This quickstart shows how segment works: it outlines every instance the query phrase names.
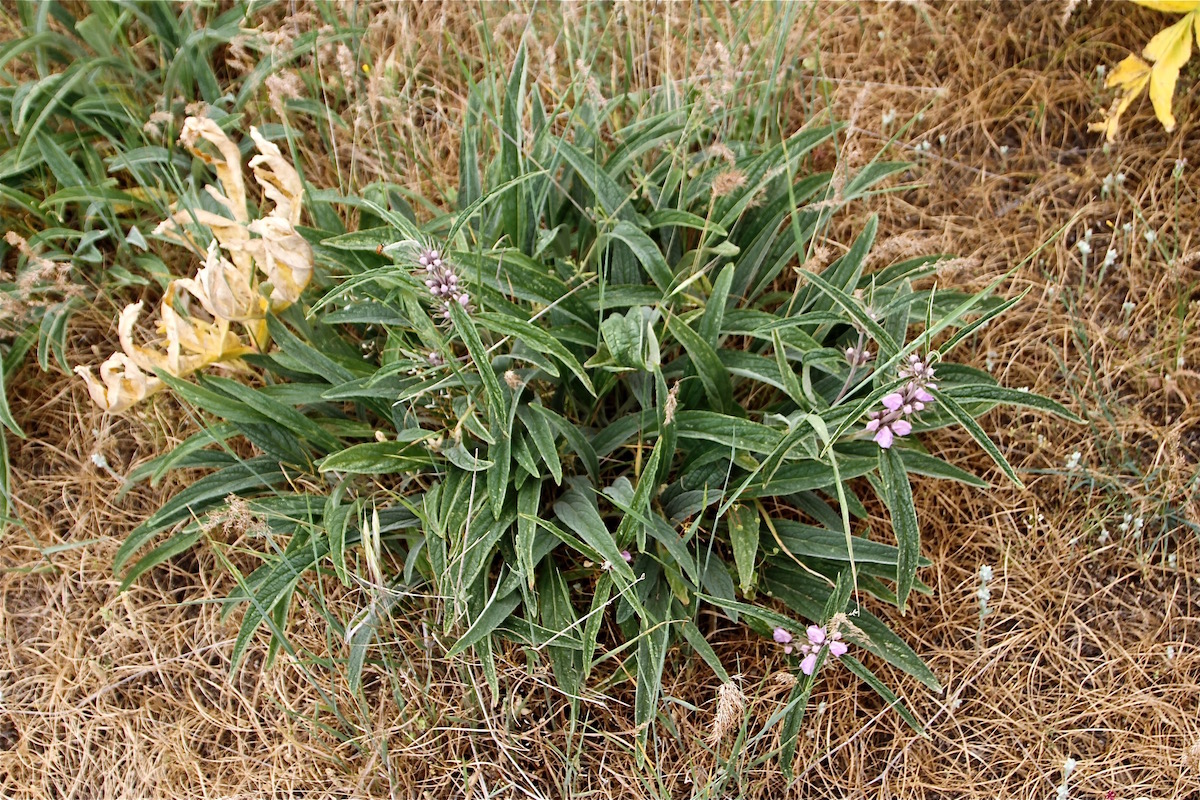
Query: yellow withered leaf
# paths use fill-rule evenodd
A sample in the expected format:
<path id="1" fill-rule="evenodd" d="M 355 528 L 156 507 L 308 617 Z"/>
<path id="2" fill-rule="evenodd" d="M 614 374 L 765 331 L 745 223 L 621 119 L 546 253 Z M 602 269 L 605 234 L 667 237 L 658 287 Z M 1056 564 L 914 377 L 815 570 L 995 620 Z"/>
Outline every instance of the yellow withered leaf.
<path id="1" fill-rule="evenodd" d="M 1190 59 L 1195 16 L 1189 14 L 1178 22 L 1155 35 L 1143 50 L 1143 56 L 1154 64 L 1150 77 L 1150 96 L 1156 115 L 1167 131 L 1175 130 L 1176 121 L 1172 113 L 1172 100 L 1181 67 Z"/>
<path id="2" fill-rule="evenodd" d="M 154 231 L 201 253 L 194 229 L 207 228 L 211 236 L 204 262 L 194 277 L 173 281 L 166 290 L 153 338 L 142 343 L 134 335 L 143 303 L 128 305 L 119 316 L 118 333 L 122 349 L 102 364 L 99 381 L 86 366 L 76 368 L 94 401 L 106 411 L 121 412 L 162 386 L 152 373 L 156 368 L 180 378 L 213 364 L 231 370 L 245 367 L 240 357 L 254 350 L 229 328 L 238 322 L 246 328 L 258 350 L 270 344 L 265 318 L 270 310 L 279 311 L 298 301 L 313 274 L 313 249 L 296 230 L 303 210 L 303 181 L 279 149 L 252 127 L 251 134 L 259 153 L 249 161 L 254 177 L 273 207 L 263 217 L 251 220 L 247 204 L 246 187 L 239 148 L 212 119 L 191 117 L 186 120 L 179 140 L 196 156 L 215 168 L 220 187 L 209 185 L 203 188 L 224 210 L 221 214 L 199 208 L 172 209 L 172 215 Z"/>
<path id="3" fill-rule="evenodd" d="M 1158 11 L 1168 13 L 1179 13 L 1186 14 L 1200 9 L 1200 0 L 1132 0 L 1137 4 Z"/>
<path id="4" fill-rule="evenodd" d="M 1151 75 L 1151 66 L 1135 55 L 1130 55 L 1119 64 L 1109 75 L 1105 84 L 1107 88 L 1120 88 L 1120 93 L 1110 107 L 1106 117 L 1102 122 L 1089 124 L 1089 132 L 1104 132 L 1108 142 L 1114 142 L 1118 133 L 1120 118 L 1130 105 L 1145 88 L 1150 81 Z"/>

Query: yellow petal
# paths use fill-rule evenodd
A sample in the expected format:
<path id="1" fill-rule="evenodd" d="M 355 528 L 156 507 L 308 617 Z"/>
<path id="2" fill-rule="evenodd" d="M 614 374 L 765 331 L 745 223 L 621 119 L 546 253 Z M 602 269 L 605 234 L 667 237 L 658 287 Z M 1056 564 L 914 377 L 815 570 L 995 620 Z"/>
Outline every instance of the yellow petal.
<path id="1" fill-rule="evenodd" d="M 92 374 L 91 367 L 80 365 L 74 368 L 75 373 L 84 379 L 90 396 L 95 404 L 103 410 L 111 410 L 111 406 L 108 396 L 107 387 Z"/>
<path id="2" fill-rule="evenodd" d="M 249 243 L 258 265 L 271 284 L 271 302 L 274 309 L 279 310 L 297 301 L 310 281 L 313 270 L 313 257 L 311 248 L 287 221 L 276 217 L 268 217 L 251 222 L 248 229 L 262 237 Z"/>
<path id="3" fill-rule="evenodd" d="M 139 318 L 144 303 L 140 302 L 128 305 L 122 310 L 118 320 L 118 333 L 122 349 L 130 361 L 140 369 L 151 373 L 156 368 L 169 371 L 166 354 L 158 351 L 157 349 L 140 345 L 135 341 L 133 332 Z"/>
<path id="4" fill-rule="evenodd" d="M 209 322 L 192 315 L 186 296 L 179 293 L 188 289 L 181 281 L 174 281 L 169 286 L 160 308 L 161 326 L 166 338 L 168 365 L 172 374 L 185 375 L 219 361 L 235 359 L 248 352 L 236 335 L 229 330 L 229 321 L 220 319 Z M 182 314 L 175 309 L 176 298 L 186 312 Z"/>
<path id="5" fill-rule="evenodd" d="M 147 375 L 124 353 L 115 353 L 101 365 L 99 381 L 92 373 L 90 368 L 85 366 L 77 366 L 74 371 L 84 379 L 92 399 L 101 409 L 114 413 L 121 413 L 154 392 L 162 388 L 163 384 L 157 378 Z"/>
<path id="6" fill-rule="evenodd" d="M 196 298 L 212 317 L 229 321 L 242 322 L 262 318 L 267 314 L 268 302 L 254 287 L 249 276 L 221 255 L 214 241 L 210 246 L 204 266 L 197 273 L 195 279 L 184 279 L 177 281 L 180 287 Z M 246 258 L 251 265 L 252 259 Z"/>
<path id="7" fill-rule="evenodd" d="M 1143 55 L 1154 63 L 1150 79 L 1150 96 L 1156 115 L 1168 132 L 1175 128 L 1176 121 L 1171 110 L 1172 100 L 1180 69 L 1190 59 L 1193 19 L 1189 16 L 1162 31 L 1152 38 L 1143 51 Z"/>
<path id="8" fill-rule="evenodd" d="M 302 207 L 303 185 L 298 174 L 292 165 L 285 159 L 277 146 L 263 137 L 255 127 L 251 127 L 250 134 L 261 154 L 252 158 L 249 163 L 256 181 L 262 186 L 269 199 L 275 203 L 275 208 L 270 212 L 271 216 L 282 218 L 294 226 L 299 224 Z"/>
<path id="9" fill-rule="evenodd" d="M 1185 14 L 1200 9 L 1200 0 L 1132 0 L 1137 4 L 1158 11 L 1168 13 L 1180 13 Z"/>
<path id="10" fill-rule="evenodd" d="M 241 154 L 237 146 L 211 118 L 189 117 L 185 120 L 179 139 L 191 153 L 214 167 L 228 200 L 225 204 L 239 221 L 244 222 L 248 220 L 244 179 L 241 167 Z M 218 151 L 220 159 L 211 155 L 198 145 L 201 139 L 211 143 Z"/>
<path id="11" fill-rule="evenodd" d="M 1145 86 L 1149 79 L 1150 65 L 1137 56 L 1131 54 L 1117 65 L 1109 74 L 1105 84 L 1107 88 L 1121 87 L 1129 91 L 1136 86 L 1136 91 L 1140 91 Z"/>
<path id="12" fill-rule="evenodd" d="M 1103 132 L 1110 143 L 1115 141 L 1118 133 L 1120 118 L 1130 105 L 1145 88 L 1150 81 L 1151 67 L 1135 55 L 1130 55 L 1113 69 L 1105 83 L 1108 88 L 1120 87 L 1122 93 L 1113 102 L 1103 122 L 1089 124 L 1089 132 Z"/>

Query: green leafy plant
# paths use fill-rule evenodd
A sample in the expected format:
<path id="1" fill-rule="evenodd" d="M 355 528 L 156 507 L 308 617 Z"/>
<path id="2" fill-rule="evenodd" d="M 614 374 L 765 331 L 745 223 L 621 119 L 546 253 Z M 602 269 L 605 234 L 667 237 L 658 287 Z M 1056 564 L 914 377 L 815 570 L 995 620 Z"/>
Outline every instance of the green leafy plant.
<path id="1" fill-rule="evenodd" d="M 1075 418 L 1050 399 L 1001 387 L 987 374 L 946 360 L 975 331 L 1019 300 L 913 286 L 936 272 L 938 257 L 919 258 L 864 272 L 877 225 L 871 221 L 842 256 L 820 269 L 808 268 L 831 216 L 909 165 L 876 161 L 854 174 L 809 171 L 810 153 L 833 145 L 840 126 L 814 123 L 783 139 L 713 140 L 721 116 L 671 91 L 598 105 L 583 92 L 550 107 L 529 83 L 522 50 L 506 87 L 477 86 L 467 105 L 455 210 L 418 225 L 404 204 L 309 189 L 308 211 L 324 228 L 299 228 L 312 246 L 323 296 L 267 319 L 275 351 L 244 357 L 264 375 L 259 387 L 220 377 L 159 377 L 182 398 L 220 420 L 140 471 L 155 480 L 174 468 L 212 468 L 131 533 L 116 559 L 126 583 L 203 539 L 206 515 L 237 494 L 266 521 L 274 548 L 229 601 L 246 609 L 232 657 L 236 664 L 264 623 L 280 646 L 292 598 L 310 572 L 417 588 L 439 597 L 449 656 L 474 651 L 494 692 L 499 688 L 493 653 L 503 640 L 544 653 L 564 693 L 634 681 L 638 752 L 643 757 L 656 718 L 666 652 L 678 642 L 691 647 L 726 684 L 731 678 L 702 629 L 701 610 L 712 609 L 782 644 L 795 658 L 799 678 L 784 713 L 782 762 L 789 771 L 807 698 L 829 658 L 837 657 L 919 730 L 920 724 L 858 655 L 870 654 L 938 690 L 938 680 L 913 650 L 868 610 L 869 597 L 905 608 L 912 592 L 926 592 L 910 474 L 983 486 L 984 481 L 926 451 L 915 434 L 963 425 L 1012 481 L 1020 480 L 975 418 L 1002 403 Z M 379 614 L 349 629 L 351 683 L 357 681 Z M 888 508 L 893 536 L 866 536 L 870 504 Z M 357 231 L 341 230 L 339 213 L 358 212 Z M 232 442 L 247 439 L 257 454 L 241 458 Z M 806 645 L 789 644 L 811 621 Z"/>

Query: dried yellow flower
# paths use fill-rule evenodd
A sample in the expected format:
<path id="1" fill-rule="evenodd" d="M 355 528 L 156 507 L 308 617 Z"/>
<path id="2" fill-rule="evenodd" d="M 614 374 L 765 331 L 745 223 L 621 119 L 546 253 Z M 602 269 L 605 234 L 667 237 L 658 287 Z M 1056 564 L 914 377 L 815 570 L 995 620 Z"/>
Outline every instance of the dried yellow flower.
<path id="1" fill-rule="evenodd" d="M 207 228 L 212 238 L 203 264 L 194 277 L 172 281 L 161 304 L 156 338 L 142 344 L 133 336 L 143 305 L 140 301 L 123 309 L 117 325 L 123 352 L 104 362 L 99 382 L 86 367 L 77 368 L 96 403 L 107 411 L 121 412 L 159 387 L 159 381 L 147 375 L 157 368 L 180 378 L 212 364 L 236 366 L 241 356 L 252 351 L 230 328 L 234 323 L 244 324 L 258 348 L 267 346 L 265 316 L 297 302 L 313 275 L 313 250 L 296 230 L 302 214 L 303 184 L 296 170 L 275 146 L 252 127 L 250 134 L 260 154 L 249 160 L 253 176 L 273 207 L 259 219 L 250 218 L 240 150 L 211 118 L 188 117 L 179 138 L 190 151 L 215 169 L 220 186 L 205 186 L 205 190 L 225 211 L 221 214 L 203 209 L 178 209 L 155 232 L 202 252 L 187 224 Z"/>
<path id="2" fill-rule="evenodd" d="M 221 256 L 219 247 L 215 241 L 210 244 L 205 264 L 197 273 L 195 279 L 181 279 L 177 283 L 196 298 L 210 315 L 216 318 L 239 322 L 262 319 L 266 314 L 268 303 L 252 283 L 251 277 L 229 260 Z"/>
<path id="3" fill-rule="evenodd" d="M 179 295 L 180 281 L 175 281 L 170 284 L 160 307 L 160 320 L 157 331 L 161 337 L 145 346 L 135 342 L 134 331 L 143 306 L 141 302 L 129 305 L 122 312 L 118 321 L 118 333 L 124 353 L 141 369 L 149 372 L 157 368 L 177 377 L 186 376 L 210 364 L 237 359 L 249 351 L 229 328 L 229 321 L 217 318 L 211 323 L 177 312 L 172 301 Z"/>
<path id="4" fill-rule="evenodd" d="M 93 375 L 90 367 L 81 365 L 74 368 L 75 373 L 83 378 L 92 399 L 102 410 L 117 413 L 121 413 L 154 392 L 162 388 L 162 382 L 153 376 L 149 376 L 140 369 L 129 356 L 123 353 L 114 353 L 99 368 L 100 376 L 99 380 Z"/>
<path id="5" fill-rule="evenodd" d="M 1128 56 L 1109 74 L 1105 84 L 1107 88 L 1117 88 L 1121 92 L 1110 107 L 1104 121 L 1088 125 L 1090 131 L 1104 133 L 1108 142 L 1115 141 L 1121 116 L 1147 86 L 1156 116 L 1168 132 L 1173 131 L 1177 122 L 1172 112 L 1172 102 L 1181 67 L 1190 59 L 1193 37 L 1200 41 L 1200 0 L 1131 0 L 1138 4 L 1161 12 L 1186 14 L 1182 19 L 1155 35 L 1141 52 L 1146 61 L 1135 55 Z"/>

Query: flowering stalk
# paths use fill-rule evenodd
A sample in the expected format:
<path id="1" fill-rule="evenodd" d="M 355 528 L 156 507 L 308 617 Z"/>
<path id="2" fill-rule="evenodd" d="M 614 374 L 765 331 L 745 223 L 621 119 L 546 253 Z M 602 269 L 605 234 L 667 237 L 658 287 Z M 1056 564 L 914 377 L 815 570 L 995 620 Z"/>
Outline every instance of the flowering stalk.
<path id="1" fill-rule="evenodd" d="M 977 648 L 982 650 L 984 618 L 994 611 L 989 605 L 991 597 L 991 591 L 989 584 L 994 576 L 993 568 L 989 565 L 982 565 L 979 570 L 978 577 L 979 583 L 976 595 L 979 602 L 979 624 L 977 632 Z"/>
<path id="2" fill-rule="evenodd" d="M 908 383 L 899 391 L 884 396 L 881 401 L 885 409 L 871 412 L 865 430 L 874 433 L 873 439 L 884 449 L 890 448 L 896 438 L 908 435 L 912 430 L 912 425 L 908 418 L 920 411 L 928 404 L 934 402 L 934 397 L 929 391 L 938 387 L 933 383 L 934 371 L 931 361 L 922 358 L 914 353 L 900 369 L 900 378 L 908 378 Z"/>
<path id="3" fill-rule="evenodd" d="M 441 301 L 441 316 L 448 321 L 451 317 L 449 304 L 458 303 L 466 312 L 471 310 L 470 297 L 463 287 L 460 279 L 452 265 L 443 260 L 439 251 L 435 249 L 427 249 L 418 256 L 418 263 L 424 268 L 427 275 L 425 283 L 433 297 Z"/>

